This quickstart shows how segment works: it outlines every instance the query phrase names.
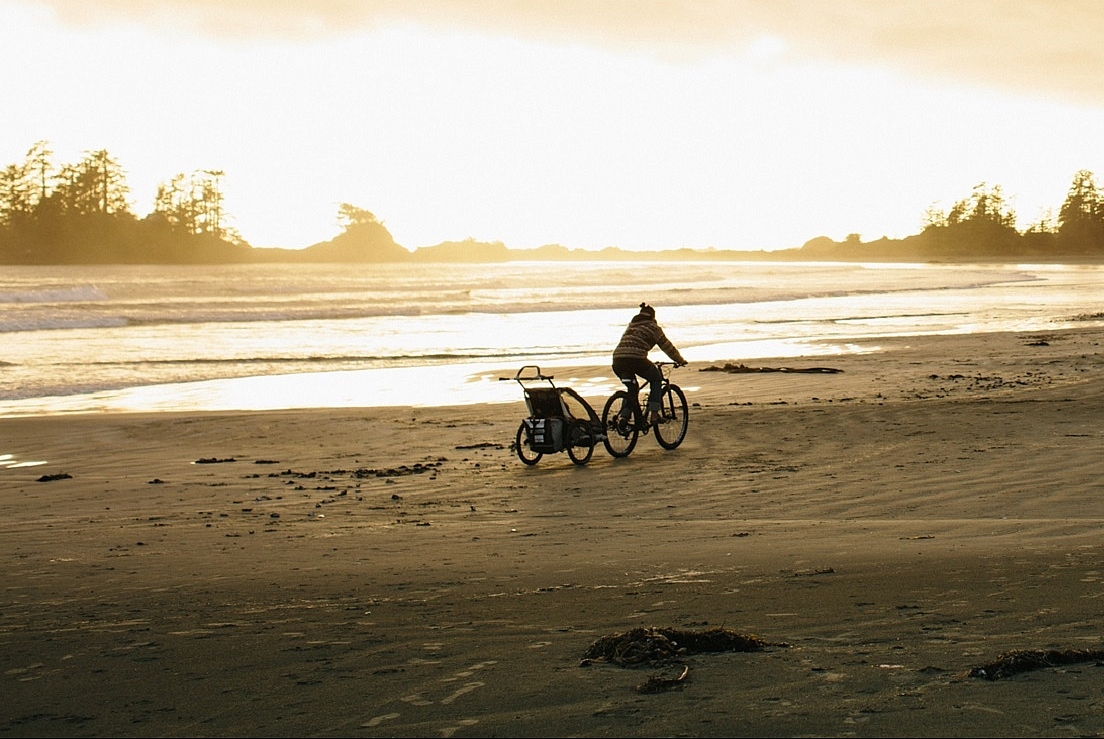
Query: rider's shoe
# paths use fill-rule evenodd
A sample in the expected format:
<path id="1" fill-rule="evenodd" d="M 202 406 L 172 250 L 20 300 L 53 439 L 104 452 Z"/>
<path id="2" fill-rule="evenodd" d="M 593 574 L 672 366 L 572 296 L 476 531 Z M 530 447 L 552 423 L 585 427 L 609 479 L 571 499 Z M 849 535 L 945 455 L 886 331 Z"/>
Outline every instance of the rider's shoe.
<path id="1" fill-rule="evenodd" d="M 663 418 L 660 413 L 656 412 L 649 412 L 647 422 L 649 426 L 655 425 L 659 424 L 663 422 Z"/>

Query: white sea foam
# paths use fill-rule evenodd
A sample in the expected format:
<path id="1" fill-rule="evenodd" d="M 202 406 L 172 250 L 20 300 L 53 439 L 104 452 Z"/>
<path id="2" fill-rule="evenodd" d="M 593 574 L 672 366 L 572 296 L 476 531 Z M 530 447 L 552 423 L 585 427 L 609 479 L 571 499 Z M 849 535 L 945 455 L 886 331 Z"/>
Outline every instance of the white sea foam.
<path id="1" fill-rule="evenodd" d="M 108 300 L 108 296 L 102 291 L 93 285 L 78 285 L 72 286 L 41 287 L 28 289 L 12 289 L 0 290 L 0 303 L 16 303 L 23 304 L 46 303 L 87 302 Z"/>

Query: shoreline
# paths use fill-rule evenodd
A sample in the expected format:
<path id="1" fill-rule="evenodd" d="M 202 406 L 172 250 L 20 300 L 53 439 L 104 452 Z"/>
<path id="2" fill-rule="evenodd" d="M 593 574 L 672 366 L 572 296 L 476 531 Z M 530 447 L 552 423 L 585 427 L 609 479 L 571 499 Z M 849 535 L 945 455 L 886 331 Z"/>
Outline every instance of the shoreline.
<path id="1" fill-rule="evenodd" d="M 73 395 L 0 400 L 0 418 L 106 413 L 259 411 L 391 407 L 440 407 L 511 403 L 522 393 L 512 379 L 522 362 L 507 367 L 502 360 L 448 364 L 234 377 L 166 384 L 152 384 Z M 571 382 L 587 393 L 607 396 L 622 385 L 611 373 L 608 356 L 542 360 L 540 367 L 559 375 L 557 381 Z M 864 354 L 880 350 L 878 346 L 863 348 L 860 344 L 882 344 L 881 339 L 850 343 L 848 351 L 832 343 L 772 342 L 777 348 L 792 347 L 787 363 L 802 362 L 849 353 Z M 701 347 L 693 347 L 687 353 L 702 355 Z M 698 366 L 712 362 L 695 360 Z"/>
<path id="2" fill-rule="evenodd" d="M 508 448 L 525 407 L 515 384 L 512 404 L 295 410 L 78 414 L 0 419 L 1 455 L 42 465 L 0 468 L 0 540 L 8 567 L 6 607 L 0 611 L 2 735 L 712 736 L 956 736 L 1091 735 L 1104 729 L 1104 705 L 1097 699 L 1104 675 L 1092 661 L 1036 670 L 997 682 L 969 677 L 969 671 L 1013 649 L 1100 649 L 1099 603 L 1104 594 L 1102 414 L 1104 407 L 1104 328 L 897 339 L 875 354 L 745 362 L 767 368 L 830 363 L 839 374 L 696 372 L 693 364 L 675 377 L 692 403 L 687 441 L 670 453 L 645 436 L 629 458 L 615 461 L 600 447 L 585 467 L 555 453 L 526 468 Z M 661 668 L 630 669 L 580 660 L 595 639 L 643 625 L 700 630 L 721 626 L 780 644 L 760 652 L 692 655 L 686 684 L 651 696 L 632 689 Z M 586 377 L 589 368 L 564 368 L 556 375 Z"/>
<path id="3" fill-rule="evenodd" d="M 521 390 L 511 381 L 518 368 L 535 360 L 522 360 L 509 364 L 502 359 L 466 362 L 277 374 L 232 376 L 172 383 L 155 383 L 69 395 L 0 400 L 0 418 L 99 413 L 259 411 L 362 407 L 439 407 L 511 403 Z M 845 341 L 822 339 L 752 340 L 690 346 L 683 353 L 698 367 L 738 357 L 738 361 L 755 361 L 760 357 L 782 358 L 791 363 L 851 354 L 862 355 L 880 351 L 882 343 L 893 342 L 896 337 L 871 336 Z M 607 396 L 622 385 L 611 373 L 608 354 L 569 358 L 544 358 L 535 361 L 545 370 L 575 373 L 561 379 L 580 384 L 585 391 Z"/>
<path id="4" fill-rule="evenodd" d="M 0 419 L 59 415 L 178 412 L 182 413 L 239 412 L 352 408 L 469 406 L 483 404 L 508 404 L 521 397 L 520 389 L 510 380 L 522 364 L 507 365 L 498 360 L 466 363 L 233 377 L 175 383 L 142 385 L 82 394 L 0 400 Z M 735 363 L 783 366 L 835 363 L 852 364 L 851 359 L 902 349 L 921 341 L 963 337 L 984 341 L 987 336 L 1016 335 L 1053 335 L 1096 328 L 1063 326 L 1027 331 L 998 331 L 964 334 L 932 334 L 860 337 L 843 344 L 837 341 L 809 341 L 751 342 L 742 354 L 732 355 L 730 344 L 695 346 L 683 351 L 692 364 L 680 373 L 682 378 L 696 376 L 699 369 Z M 606 355 L 571 359 L 549 359 L 540 364 L 554 373 L 557 383 L 570 383 L 583 394 L 606 397 L 622 385 L 611 373 Z"/>

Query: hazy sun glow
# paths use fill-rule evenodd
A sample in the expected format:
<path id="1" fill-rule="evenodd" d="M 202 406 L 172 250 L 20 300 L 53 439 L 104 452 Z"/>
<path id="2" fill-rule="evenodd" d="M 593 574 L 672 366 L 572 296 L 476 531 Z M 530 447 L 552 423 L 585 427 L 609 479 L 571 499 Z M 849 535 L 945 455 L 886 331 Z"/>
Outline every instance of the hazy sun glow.
<path id="1" fill-rule="evenodd" d="M 335 236 L 337 204 L 347 201 L 376 213 L 400 244 L 412 248 L 471 237 L 523 248 L 556 242 L 570 247 L 771 249 L 798 246 L 813 236 L 901 237 L 917 232 L 929 204 L 948 206 L 980 182 L 1000 185 L 1019 213 L 1022 228 L 1061 203 L 1076 170 L 1104 173 L 1104 101 L 1070 94 L 1065 78 L 1047 86 L 989 82 L 966 63 L 958 80 L 937 65 L 866 53 L 833 54 L 795 13 L 793 22 L 751 23 L 699 46 L 596 42 L 618 19 L 591 17 L 594 35 L 519 31 L 508 23 L 474 22 L 480 4 L 409 3 L 363 3 L 352 6 L 388 11 L 370 22 L 315 15 L 296 26 L 314 31 L 289 34 L 187 23 L 182 6 L 125 2 L 81 3 L 0 0 L 0 82 L 7 100 L 0 115 L 0 166 L 20 160 L 35 141 L 49 140 L 59 162 L 76 161 L 84 150 L 106 148 L 127 170 L 135 213 L 149 213 L 156 185 L 177 173 L 212 167 L 225 171 L 226 206 L 242 236 L 255 246 L 303 247 Z M 237 22 L 266 18 L 265 4 L 227 2 Z M 865 7 L 882 22 L 884 3 L 836 3 L 852 12 Z M 638 6 L 676 11 L 696 4 L 659 0 Z M 537 10 L 581 8 L 568 0 L 532 5 Z M 295 4 L 272 3 L 271 20 L 290 15 Z M 727 22 L 738 15 L 717 4 L 701 3 Z M 983 65 L 986 26 L 973 28 Z M 191 15 L 216 12 L 205 3 L 195 3 Z M 1056 57 L 1080 54 L 1081 49 L 1053 49 Z M 343 3 L 316 3 L 320 8 L 348 8 Z M 763 4 L 744 3 L 764 17 Z"/>

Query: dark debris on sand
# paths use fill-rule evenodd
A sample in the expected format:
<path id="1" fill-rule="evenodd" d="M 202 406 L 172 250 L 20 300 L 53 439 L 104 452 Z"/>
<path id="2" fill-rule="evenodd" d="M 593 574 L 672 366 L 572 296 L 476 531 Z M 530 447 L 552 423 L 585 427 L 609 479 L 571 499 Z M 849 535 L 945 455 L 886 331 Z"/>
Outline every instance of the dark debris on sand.
<path id="1" fill-rule="evenodd" d="M 732 373 L 760 373 L 771 372 L 794 373 L 809 373 L 826 374 L 843 373 L 840 369 L 828 367 L 808 367 L 804 368 L 782 367 L 751 367 L 741 363 L 727 363 L 722 366 L 711 366 L 703 368 L 699 371 L 712 371 Z"/>
<path id="2" fill-rule="evenodd" d="M 681 673 L 676 677 L 653 676 L 634 688 L 640 693 L 655 693 L 681 686 L 688 676 L 688 668 L 679 661 L 689 655 L 708 653 L 760 651 L 770 646 L 785 647 L 789 644 L 768 642 L 751 635 L 742 634 L 723 628 L 716 628 L 698 632 L 656 627 L 640 627 L 600 638 L 587 647 L 580 665 L 585 666 L 600 661 L 631 668 L 647 666 L 682 666 Z"/>
<path id="3" fill-rule="evenodd" d="M 287 477 L 311 479 L 322 477 L 329 477 L 346 476 L 354 478 L 367 478 L 394 477 L 427 473 L 437 471 L 448 459 L 442 457 L 430 462 L 418 462 L 411 465 L 404 465 L 394 468 L 381 469 L 373 468 L 342 469 L 304 472 L 291 469 L 268 475 L 272 477 Z"/>
<path id="4" fill-rule="evenodd" d="M 991 681 L 1010 677 L 1023 672 L 1039 669 L 1086 662 L 1099 662 L 1104 660 L 1104 649 L 1068 649 L 1066 650 L 1016 650 L 1004 653 L 994 661 L 979 667 L 974 668 L 968 673 L 972 677 L 984 678 Z"/>

